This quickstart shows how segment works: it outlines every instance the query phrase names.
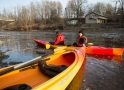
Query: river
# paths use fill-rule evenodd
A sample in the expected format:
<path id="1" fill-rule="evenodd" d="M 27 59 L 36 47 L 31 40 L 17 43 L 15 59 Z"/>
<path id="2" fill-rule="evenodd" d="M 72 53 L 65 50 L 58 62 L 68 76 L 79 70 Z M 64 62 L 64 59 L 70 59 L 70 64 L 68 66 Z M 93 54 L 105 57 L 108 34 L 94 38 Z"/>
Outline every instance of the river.
<path id="1" fill-rule="evenodd" d="M 77 75 L 73 81 L 67 89 L 68 90 L 124 90 L 124 60 L 121 58 L 123 57 L 116 56 L 112 58 L 110 58 L 111 56 L 91 55 L 86 55 L 86 58 L 80 70 Z M 11 65 L 22 62 L 24 62 L 39 56 L 45 53 L 51 52 L 51 50 L 46 50 L 42 48 L 38 48 L 35 46 L 37 46 L 33 39 L 41 39 L 47 41 L 54 41 L 55 39 L 55 32 L 53 31 L 42 31 L 22 32 L 18 32 L 14 31 L 6 32 L 2 31 L 4 32 L 0 32 L 0 51 L 6 56 L 2 57 L 1 55 L 0 60 L 0 67 L 3 67 Z M 94 45 L 96 45 L 108 47 L 117 47 L 124 48 L 124 33 L 119 31 L 115 32 L 89 32 L 85 32 L 85 34 L 88 38 L 88 41 L 94 43 Z M 76 42 L 78 32 L 74 31 L 62 31 L 62 32 L 65 36 L 65 43 L 70 44 L 71 44 L 74 42 Z"/>

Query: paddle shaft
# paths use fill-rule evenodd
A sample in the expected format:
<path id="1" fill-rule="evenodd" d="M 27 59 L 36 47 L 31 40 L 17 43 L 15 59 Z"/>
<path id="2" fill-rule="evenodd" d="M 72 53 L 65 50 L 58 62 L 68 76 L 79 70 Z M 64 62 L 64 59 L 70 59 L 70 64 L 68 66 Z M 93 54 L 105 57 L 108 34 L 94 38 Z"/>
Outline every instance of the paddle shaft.
<path id="1" fill-rule="evenodd" d="M 46 49 L 50 49 L 50 48 L 54 49 L 58 47 L 63 47 L 64 46 L 68 47 L 69 46 L 74 46 L 72 45 L 67 45 L 69 44 L 65 45 L 55 45 L 47 44 L 45 45 Z M 91 46 L 95 44 L 93 43 L 87 43 L 86 47 L 87 46 Z"/>
<path id="2" fill-rule="evenodd" d="M 20 64 L 14 67 L 14 69 L 18 69 L 32 64 L 37 63 L 40 59 L 41 61 L 42 56 L 40 56 L 38 57 L 33 59 L 26 62 Z"/>
<path id="3" fill-rule="evenodd" d="M 0 71 L 0 76 L 8 73 L 14 70 L 22 68 L 27 66 L 30 65 L 38 63 L 42 58 L 48 55 L 49 54 L 44 54 L 46 55 L 40 56 L 38 57 L 28 61 L 20 64 L 6 69 L 1 72 Z"/>

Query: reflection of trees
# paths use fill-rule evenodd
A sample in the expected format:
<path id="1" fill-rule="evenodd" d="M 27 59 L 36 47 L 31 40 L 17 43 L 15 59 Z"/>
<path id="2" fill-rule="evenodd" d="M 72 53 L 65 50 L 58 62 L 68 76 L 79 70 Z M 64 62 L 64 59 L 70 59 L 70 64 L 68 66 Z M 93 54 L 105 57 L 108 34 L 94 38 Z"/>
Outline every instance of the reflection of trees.
<path id="1" fill-rule="evenodd" d="M 89 33 L 87 34 L 88 40 L 88 42 L 90 42 L 94 43 L 94 45 L 102 46 L 109 47 L 123 47 L 124 46 L 123 37 L 124 39 L 124 34 L 123 33 L 119 33 L 121 32 L 119 31 L 115 33 L 113 30 L 111 33 L 100 31 L 102 32 L 95 32 Z"/>
<path id="2" fill-rule="evenodd" d="M 65 38 L 65 42 L 66 40 L 67 44 L 71 44 L 71 45 L 75 42 L 77 42 L 78 38 L 78 32 L 73 32 L 69 31 L 71 32 L 67 32 Z"/>
<path id="3" fill-rule="evenodd" d="M 109 47 L 123 47 L 124 44 L 121 38 L 119 37 L 123 37 L 119 34 L 113 34 L 112 36 L 108 35 L 107 36 L 105 35 L 106 36 L 102 36 L 100 37 L 104 40 L 102 40 L 104 46 Z M 108 36 L 109 36 L 109 37 L 108 38 Z"/>

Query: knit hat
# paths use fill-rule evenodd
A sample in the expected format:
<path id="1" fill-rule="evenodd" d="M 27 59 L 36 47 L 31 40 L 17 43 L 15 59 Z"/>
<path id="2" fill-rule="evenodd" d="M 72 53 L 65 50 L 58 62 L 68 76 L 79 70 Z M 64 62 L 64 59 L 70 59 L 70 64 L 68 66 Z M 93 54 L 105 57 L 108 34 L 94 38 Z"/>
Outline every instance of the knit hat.
<path id="1" fill-rule="evenodd" d="M 78 32 L 83 34 L 83 31 L 80 31 Z"/>
<path id="2" fill-rule="evenodd" d="M 56 34 L 59 34 L 59 31 L 56 31 Z"/>

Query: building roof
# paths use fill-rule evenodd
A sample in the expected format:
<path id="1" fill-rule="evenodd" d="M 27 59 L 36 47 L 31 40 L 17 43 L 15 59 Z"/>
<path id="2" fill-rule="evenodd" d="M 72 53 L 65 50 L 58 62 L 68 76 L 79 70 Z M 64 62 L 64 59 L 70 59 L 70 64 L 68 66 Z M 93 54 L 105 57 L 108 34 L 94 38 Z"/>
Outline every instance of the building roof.
<path id="1" fill-rule="evenodd" d="M 100 19 L 108 19 L 105 17 L 97 17 Z"/>
<path id="2" fill-rule="evenodd" d="M 90 13 L 85 16 L 85 17 L 93 13 L 94 14 L 104 17 L 107 17 L 102 14 L 100 14 L 93 12 Z"/>

